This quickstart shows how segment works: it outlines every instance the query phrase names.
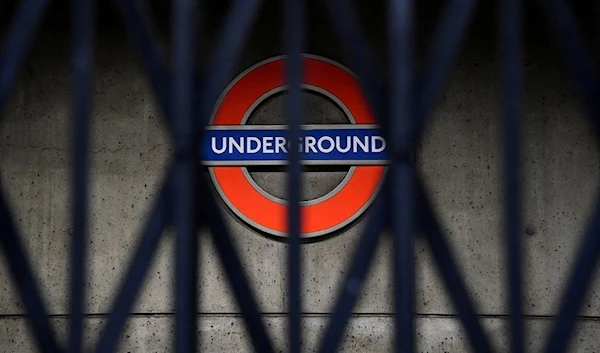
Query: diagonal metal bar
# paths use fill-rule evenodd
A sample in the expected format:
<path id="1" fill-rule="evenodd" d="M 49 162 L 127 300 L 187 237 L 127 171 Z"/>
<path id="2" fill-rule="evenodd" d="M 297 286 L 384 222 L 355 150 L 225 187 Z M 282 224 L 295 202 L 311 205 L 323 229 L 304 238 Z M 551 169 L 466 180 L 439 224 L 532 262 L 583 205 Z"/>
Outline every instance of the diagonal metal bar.
<path id="1" fill-rule="evenodd" d="M 378 67 L 374 53 L 368 42 L 366 37 L 362 29 L 358 15 L 352 3 L 345 0 L 329 0 L 324 2 L 326 3 L 334 28 L 341 39 L 341 43 L 344 50 L 347 54 L 350 66 L 356 73 L 361 82 L 364 93 L 377 118 L 381 120 L 387 116 L 383 93 L 385 88 L 382 79 L 378 75 Z"/>
<path id="2" fill-rule="evenodd" d="M 523 316 L 522 291 L 521 218 L 520 159 L 520 137 L 522 109 L 522 81 L 521 58 L 522 44 L 521 40 L 522 32 L 521 0 L 505 0 L 500 3 L 499 28 L 499 48 L 503 77 L 505 145 L 505 181 L 506 185 L 505 206 L 505 228 L 507 240 L 506 245 L 509 297 L 508 302 L 510 310 L 510 352 L 521 353 L 524 349 L 524 331 Z"/>
<path id="3" fill-rule="evenodd" d="M 567 284 L 565 293 L 561 302 L 559 311 L 551 331 L 546 345 L 544 351 L 550 353 L 554 353 L 565 352 L 586 293 L 589 287 L 591 279 L 598 265 L 598 260 L 600 253 L 600 202 L 598 202 L 591 219 L 591 223 L 589 229 L 585 235 L 583 245 L 578 254 L 578 258 Z"/>
<path id="4" fill-rule="evenodd" d="M 391 173 L 392 187 L 389 191 L 392 198 L 391 203 L 394 213 L 391 220 L 393 228 L 394 242 L 394 277 L 395 287 L 394 296 L 396 317 L 395 332 L 395 351 L 409 353 L 415 350 L 414 336 L 415 332 L 414 319 L 415 264 L 414 249 L 414 191 L 415 183 L 414 166 L 411 162 L 414 143 L 414 117 L 412 109 L 413 94 L 413 60 L 414 56 L 413 27 L 414 6 L 412 0 L 389 0 L 388 23 L 389 28 L 391 77 L 389 103 L 391 135 L 392 159 Z"/>
<path id="5" fill-rule="evenodd" d="M 60 350 L 55 339 L 44 304 L 40 296 L 40 292 L 35 279 L 24 249 L 8 208 L 0 186 L 0 246 L 6 251 L 4 251 L 13 280 L 19 290 L 20 296 L 29 316 L 29 320 L 32 327 L 37 346 L 43 353 L 59 352 Z"/>
<path id="6" fill-rule="evenodd" d="M 227 85 L 236 63 L 232 58 L 237 58 L 241 51 L 252 26 L 256 19 L 258 10 L 263 0 L 237 0 L 231 5 L 231 9 L 217 41 L 218 45 L 214 51 L 213 57 L 210 63 L 210 68 L 198 100 L 198 111 L 200 115 L 200 129 L 203 129 L 208 123 L 214 106 L 223 90 Z"/>
<path id="7" fill-rule="evenodd" d="M 433 42 L 429 51 L 422 71 L 424 74 L 419 83 L 415 112 L 416 116 L 416 129 L 417 137 L 423 134 L 426 126 L 427 119 L 432 113 L 438 96 L 444 87 L 448 73 L 454 64 L 459 50 L 467 29 L 471 22 L 477 2 L 477 0 L 453 0 L 446 6 L 433 38 Z"/>
<path id="8" fill-rule="evenodd" d="M 562 0 L 540 0 L 540 3 L 544 9 L 550 26 L 554 32 L 554 36 L 556 40 L 559 50 L 563 57 L 567 68 L 572 78 L 576 88 L 578 89 L 584 100 L 584 105 L 588 111 L 590 117 L 599 138 L 600 126 L 600 88 L 600 80 L 595 71 L 592 56 L 588 53 L 582 40 L 570 7 Z"/>
<path id="9" fill-rule="evenodd" d="M 301 248 L 300 242 L 301 226 L 301 209 L 300 204 L 302 188 L 300 157 L 300 152 L 293 142 L 289 149 L 288 182 L 288 250 L 289 320 L 289 345 L 291 353 L 299 353 L 301 349 Z M 303 0 L 286 0 L 284 13 L 285 23 L 285 38 L 287 57 L 285 63 L 286 82 L 289 88 L 286 104 L 286 113 L 288 120 L 287 141 L 299 141 L 301 134 L 301 127 L 303 114 L 302 93 L 301 85 L 303 80 L 303 63 L 301 54 L 303 45 L 304 21 Z"/>
<path id="10" fill-rule="evenodd" d="M 547 15 L 548 21 L 555 35 L 559 49 L 565 60 L 566 66 L 574 81 L 576 87 L 584 99 L 584 103 L 598 138 L 600 129 L 600 81 L 594 72 L 591 57 L 587 52 L 582 41 L 570 8 L 564 1 L 557 0 L 540 1 Z M 545 352 L 565 352 L 568 343 L 595 269 L 600 257 L 600 201 L 598 201 L 591 224 L 585 236 L 570 278 L 567 284 L 558 312 L 556 319 L 545 348 Z"/>
<path id="11" fill-rule="evenodd" d="M 372 205 L 365 230 L 358 243 L 349 266 L 348 275 L 344 278 L 342 289 L 335 302 L 335 306 L 324 335 L 321 340 L 318 352 L 322 353 L 335 352 L 340 344 L 346 326 L 363 284 L 369 268 L 372 262 L 384 222 L 384 193 L 379 193 Z M 386 184 L 383 190 L 389 189 Z M 387 175 L 385 180 L 385 184 L 388 180 Z"/>
<path id="12" fill-rule="evenodd" d="M 441 274 L 447 289 L 454 305 L 457 310 L 470 341 L 473 351 L 478 353 L 491 352 L 491 347 L 479 321 L 465 284 L 462 278 L 458 267 L 445 238 L 430 202 L 427 197 L 423 186 L 419 181 L 417 191 L 419 224 L 420 228 L 424 234 L 434 256 L 433 257 Z"/>
<path id="13" fill-rule="evenodd" d="M 176 230 L 175 272 L 176 282 L 175 317 L 175 352 L 180 353 L 191 353 L 196 351 L 196 338 L 197 258 L 197 242 L 195 218 L 197 214 L 195 186 L 197 182 L 198 149 L 195 144 L 198 134 L 195 127 L 192 106 L 192 100 L 194 92 L 195 54 L 195 40 L 196 0 L 175 0 L 172 7 L 173 81 L 171 92 L 171 116 L 174 136 L 175 154 L 174 176 L 172 181 L 174 222 Z"/>
<path id="14" fill-rule="evenodd" d="M 250 338 L 256 352 L 274 353 L 274 349 L 267 333 L 259 311 L 258 306 L 249 283 L 230 234 L 224 222 L 218 207 L 215 201 L 207 180 L 203 180 L 200 184 L 200 195 L 202 195 L 200 208 L 201 218 L 208 226 L 217 251 L 222 262 L 227 277 L 232 288 L 237 302 L 242 312 Z"/>
<path id="15" fill-rule="evenodd" d="M 34 34 L 41 21 L 40 18 L 49 2 L 49 0 L 23 0 L 18 8 L 14 19 L 0 52 L 0 111 L 5 107 L 9 92 L 14 83 L 17 74 L 24 60 L 28 48 L 31 43 Z"/>
<path id="16" fill-rule="evenodd" d="M 73 10 L 72 15 L 74 38 L 74 75 L 75 79 L 74 92 L 74 116 L 73 143 L 74 153 L 73 176 L 73 220 L 74 234 L 72 242 L 71 285 L 71 319 L 69 345 L 69 352 L 73 353 L 82 352 L 83 330 L 83 318 L 85 307 L 85 293 L 84 286 L 85 278 L 87 230 L 88 163 L 87 159 L 88 147 L 90 100 L 90 92 L 92 80 L 94 21 L 93 0 L 73 0 Z"/>
<path id="17" fill-rule="evenodd" d="M 115 3 L 121 12 L 133 44 L 136 46 L 145 69 L 150 79 L 150 82 L 155 92 L 160 106 L 166 117 L 170 115 L 169 107 L 171 98 L 169 94 L 171 85 L 169 72 L 167 68 L 163 54 L 158 45 L 155 33 L 146 8 L 139 0 L 116 0 Z M 170 128 L 171 119 L 164 120 Z"/>
<path id="18" fill-rule="evenodd" d="M 167 192 L 167 188 L 163 186 L 161 193 L 156 202 L 144 229 L 140 240 L 135 248 L 136 250 L 125 277 L 119 290 L 106 323 L 95 350 L 96 353 L 101 353 L 114 352 L 119 338 L 132 307 L 143 283 L 145 277 L 156 252 L 159 240 L 164 230 L 171 218 L 170 209 L 171 211 L 169 196 Z M 165 186 L 170 183 L 170 177 L 166 179 Z"/>

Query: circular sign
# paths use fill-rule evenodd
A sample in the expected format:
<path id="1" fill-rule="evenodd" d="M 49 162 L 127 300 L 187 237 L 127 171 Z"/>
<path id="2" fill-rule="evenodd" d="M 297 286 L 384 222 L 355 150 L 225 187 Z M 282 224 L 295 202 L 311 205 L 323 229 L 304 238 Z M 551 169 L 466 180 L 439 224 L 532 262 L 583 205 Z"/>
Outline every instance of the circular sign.
<path id="1" fill-rule="evenodd" d="M 380 186 L 385 169 L 385 165 L 356 165 L 363 162 L 351 162 L 349 171 L 341 183 L 329 193 L 316 199 L 301 202 L 301 231 L 303 237 L 312 237 L 324 235 L 340 229 L 358 218 L 368 207 L 373 200 Z M 244 165 L 236 165 L 236 163 L 209 167 L 209 171 L 217 191 L 231 210 L 246 223 L 259 230 L 276 236 L 285 236 L 287 232 L 287 201 L 275 197 L 267 193 L 252 179 Z M 272 95 L 285 89 L 284 66 L 285 57 L 276 57 L 258 63 L 242 73 L 226 88 L 217 105 L 213 115 L 211 128 L 225 130 L 230 127 L 245 125 L 252 112 L 259 104 Z M 373 127 L 375 121 L 355 77 L 344 67 L 327 59 L 315 56 L 303 55 L 304 73 L 303 88 L 323 95 L 329 98 L 343 110 L 352 124 L 345 128 Z M 328 160 L 319 160 L 311 164 L 328 164 Z M 329 146 L 328 151 L 335 149 L 332 142 Z M 348 137 L 348 150 L 350 150 L 351 137 Z M 261 165 L 259 161 L 246 165 Z M 225 137 L 222 150 L 225 151 Z M 332 141 L 332 137 L 324 142 Z M 324 145 L 319 141 L 320 148 Z M 365 141 L 370 142 L 366 136 Z"/>

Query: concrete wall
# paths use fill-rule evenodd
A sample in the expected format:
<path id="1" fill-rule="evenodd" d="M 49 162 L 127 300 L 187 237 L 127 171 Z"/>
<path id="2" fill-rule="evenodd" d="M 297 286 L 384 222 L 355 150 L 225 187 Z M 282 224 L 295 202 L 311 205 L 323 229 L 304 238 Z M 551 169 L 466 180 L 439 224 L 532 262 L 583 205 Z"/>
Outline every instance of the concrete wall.
<path id="1" fill-rule="evenodd" d="M 491 43 L 476 36 L 468 44 L 450 78 L 420 148 L 418 164 L 490 338 L 500 351 L 506 351 L 507 336 L 505 271 L 502 228 L 502 127 L 499 112 L 500 78 Z M 581 105 L 553 52 L 541 46 L 532 46 L 522 68 L 527 76 L 527 103 L 525 116 L 523 173 L 525 212 L 523 235 L 526 260 L 526 284 L 527 344 L 533 352 L 539 350 L 546 336 L 598 191 L 600 156 Z M 89 265 L 86 334 L 91 346 L 99 333 L 140 234 L 146 216 L 157 195 L 172 149 L 149 85 L 128 42 L 118 33 L 107 31 L 99 39 L 96 58 L 96 76 L 92 130 Z M 69 186 L 71 85 L 68 36 L 48 32 L 37 43 L 0 124 L 0 167 L 2 187 L 8 197 L 59 338 L 65 341 L 68 307 L 70 212 Z M 364 224 L 364 218 L 334 237 L 303 246 L 303 303 L 306 314 L 304 331 L 307 351 L 312 351 L 322 332 Z M 285 349 L 286 275 L 286 245 L 249 229 L 221 205 L 276 347 Z M 165 232 L 148 279 L 121 341 L 119 352 L 169 352 L 173 330 L 173 235 Z M 250 345 L 237 307 L 208 234 L 200 234 L 200 345 L 209 352 L 246 351 Z M 469 345 L 424 240 L 419 237 L 416 242 L 417 280 L 417 342 L 422 352 L 466 352 Z M 390 352 L 393 325 L 391 261 L 392 241 L 384 237 L 346 335 L 343 350 L 350 352 Z M 0 269 L 0 352 L 35 352 L 23 309 L 4 262 Z M 583 308 L 570 352 L 600 352 L 600 341 L 595 337 L 600 328 L 600 282 L 597 275 Z M 277 19 L 263 15 L 237 68 L 238 72 L 256 62 L 282 52 L 273 30 Z M 310 31 L 308 51 L 344 62 L 330 30 L 316 17 Z M 329 117 L 336 112 L 318 101 L 310 101 L 308 114 L 313 118 Z M 276 101 L 262 111 L 263 119 L 279 120 L 281 106 Z M 271 173 L 260 179 L 274 188 L 281 187 L 281 176 Z M 337 177 L 316 172 L 308 179 L 318 184 Z M 380 51 L 382 38 L 371 34 Z"/>

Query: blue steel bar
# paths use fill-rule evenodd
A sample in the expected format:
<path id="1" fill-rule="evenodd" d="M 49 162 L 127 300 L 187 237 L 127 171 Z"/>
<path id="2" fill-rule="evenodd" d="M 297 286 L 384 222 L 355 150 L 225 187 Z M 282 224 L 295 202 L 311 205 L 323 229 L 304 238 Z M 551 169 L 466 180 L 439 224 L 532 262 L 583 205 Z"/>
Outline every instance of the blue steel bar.
<path id="1" fill-rule="evenodd" d="M 508 305 L 510 309 L 510 352 L 521 353 L 524 349 L 524 336 L 522 291 L 522 265 L 521 216 L 520 159 L 522 103 L 522 72 L 521 68 L 522 50 L 522 31 L 521 0 L 504 0 L 500 3 L 499 30 L 499 49 L 502 68 L 504 105 L 505 151 L 505 181 L 506 185 L 505 206 L 505 228 L 507 240 L 506 245 L 506 260 L 509 292 Z"/>
<path id="2" fill-rule="evenodd" d="M 164 57 L 159 49 L 157 40 L 153 32 L 152 24 L 146 11 L 146 7 L 139 0 L 115 0 L 116 5 L 118 6 L 121 12 L 132 42 L 138 49 L 143 64 L 146 70 L 160 106 L 165 116 L 169 116 L 171 112 L 169 110 L 171 97 L 169 95 L 171 82 L 169 73 L 166 66 Z M 165 123 L 171 128 L 171 119 L 166 118 Z"/>
<path id="3" fill-rule="evenodd" d="M 217 46 L 212 57 L 207 75 L 198 100 L 198 110 L 200 113 L 201 124 L 200 129 L 204 129 L 208 122 L 211 116 L 212 110 L 220 95 L 228 83 L 235 64 L 241 50 L 256 18 L 259 7 L 262 3 L 262 0 L 237 0 L 231 5 L 231 9 L 217 41 Z"/>
<path id="4" fill-rule="evenodd" d="M 23 0 L 20 5 L 16 13 L 15 18 L 7 34 L 0 52 L 0 110 L 4 108 L 10 90 L 13 85 L 16 76 L 22 64 L 33 35 L 40 23 L 40 18 L 48 4 L 48 0 Z"/>
<path id="5" fill-rule="evenodd" d="M 462 278 L 458 267 L 445 238 L 430 202 L 427 196 L 422 183 L 418 182 L 417 192 L 418 208 L 418 218 L 419 226 L 425 236 L 433 254 L 439 271 L 454 305 L 461 319 L 462 324 L 465 329 L 474 352 L 479 353 L 484 353 L 491 352 L 491 347 L 479 321 L 465 284 Z"/>
<path id="6" fill-rule="evenodd" d="M 88 122 L 90 110 L 90 91 L 93 78 L 92 68 L 93 62 L 94 13 L 93 7 L 95 3 L 93 0 L 73 0 L 72 4 L 73 8 L 72 14 L 74 41 L 74 113 L 73 145 L 74 151 L 73 178 L 73 221 L 74 233 L 71 252 L 71 316 L 69 346 L 69 352 L 73 353 L 82 352 L 83 326 L 85 303 L 85 280 L 86 258 L 87 227 L 88 167 L 87 161 L 89 126 Z"/>
<path id="7" fill-rule="evenodd" d="M 200 184 L 200 209 L 202 222 L 208 225 L 211 235 L 237 302 L 242 312 L 253 347 L 256 352 L 273 353 L 275 352 L 264 325 L 253 292 L 245 274 L 244 269 L 239 259 L 236 249 L 216 203 L 210 186 L 208 180 L 204 179 Z"/>
<path id="8" fill-rule="evenodd" d="M 7 208 L 7 203 L 1 190 L 2 186 L 0 184 L 0 246 L 3 248 L 14 283 L 18 289 L 20 296 L 29 316 L 29 320 L 36 343 L 41 352 L 47 353 L 60 351 L 54 336 L 44 304 L 40 296 L 40 292 L 28 261 L 26 253 L 21 243 L 10 213 Z"/>
<path id="9" fill-rule="evenodd" d="M 198 174 L 196 167 L 198 163 L 196 142 L 198 134 L 194 123 L 193 108 L 195 61 L 195 38 L 196 0 L 177 0 L 173 2 L 172 17 L 173 83 L 171 87 L 171 117 L 173 125 L 175 157 L 174 166 L 174 177 L 172 181 L 173 197 L 173 218 L 176 231 L 176 242 L 175 263 L 176 275 L 175 324 L 175 352 L 180 353 L 196 352 L 197 272 L 197 228 L 196 185 L 198 181 Z"/>
<path id="10" fill-rule="evenodd" d="M 473 13 L 478 0 L 452 0 L 446 7 L 434 35 L 433 42 L 429 51 L 427 57 L 423 70 L 424 76 L 419 83 L 415 112 L 416 118 L 416 128 L 417 138 L 424 132 L 426 125 L 427 118 L 432 114 L 438 95 L 444 87 L 445 82 L 449 71 L 455 63 L 455 59 L 461 47 L 461 44 L 467 29 L 473 17 Z"/>
<path id="11" fill-rule="evenodd" d="M 415 351 L 414 337 L 415 333 L 414 318 L 415 267 L 414 262 L 414 197 L 415 175 L 411 160 L 414 143 L 414 118 L 412 108 L 413 94 L 413 59 L 414 55 L 413 28 L 414 6 L 412 0 L 389 0 L 388 18 L 391 76 L 389 104 L 392 156 L 391 174 L 392 182 L 389 191 L 391 198 L 392 220 L 394 240 L 394 258 L 393 262 L 395 282 L 394 298 L 396 315 L 395 336 L 395 352 L 410 353 Z"/>
<path id="12" fill-rule="evenodd" d="M 119 338 L 122 332 L 129 314 L 137 297 L 155 254 L 161 236 L 166 226 L 169 224 L 172 217 L 171 212 L 171 203 L 170 196 L 167 192 L 167 186 L 170 182 L 168 177 L 146 223 L 139 242 L 135 248 L 135 253 L 119 290 L 117 294 L 103 331 L 96 346 L 95 353 L 101 353 L 114 352 Z"/>
<path id="13" fill-rule="evenodd" d="M 594 70 L 590 54 L 587 53 L 569 6 L 562 0 L 549 0 L 540 2 L 545 10 L 550 26 L 554 32 L 559 49 L 565 60 L 566 66 L 577 88 L 584 99 L 584 103 L 598 138 L 600 129 L 600 82 Z M 600 194 L 598 199 L 591 223 L 585 236 L 570 278 L 565 286 L 565 290 L 554 325 L 545 348 L 545 352 L 553 353 L 566 351 L 569 340 L 589 286 L 600 257 Z"/>
<path id="14" fill-rule="evenodd" d="M 294 353 L 300 353 L 301 349 L 301 249 L 300 243 L 301 229 L 301 218 L 300 205 L 302 188 L 300 155 L 300 151 L 296 148 L 289 148 L 288 181 L 288 263 L 289 313 L 288 331 L 289 337 L 289 352 Z M 285 61 L 285 73 L 288 92 L 286 106 L 286 113 L 288 117 L 287 141 L 298 141 L 301 135 L 301 127 L 303 115 L 302 92 L 303 70 L 302 53 L 304 31 L 303 0 L 286 0 L 284 12 L 285 23 L 284 27 L 285 45 L 288 56 Z"/>
<path id="15" fill-rule="evenodd" d="M 328 7 L 330 18 L 337 33 L 340 37 L 342 46 L 347 55 L 347 59 L 351 68 L 357 75 L 363 88 L 363 93 L 366 97 L 379 123 L 385 118 L 387 119 L 386 108 L 384 101 L 384 87 L 382 79 L 378 74 L 378 68 L 373 50 L 370 46 L 360 24 L 360 21 L 352 2 L 344 0 L 330 0 L 325 2 Z"/>
<path id="16" fill-rule="evenodd" d="M 389 190 L 389 178 L 386 176 L 384 186 L 379 194 L 375 199 L 372 205 L 365 230 L 358 243 L 355 252 L 352 256 L 347 275 L 344 279 L 343 286 L 339 295 L 335 302 L 335 306 L 324 335 L 321 340 L 319 347 L 318 352 L 323 353 L 335 352 L 339 345 L 343 336 L 347 323 L 357 299 L 374 256 L 384 223 L 384 190 Z"/>

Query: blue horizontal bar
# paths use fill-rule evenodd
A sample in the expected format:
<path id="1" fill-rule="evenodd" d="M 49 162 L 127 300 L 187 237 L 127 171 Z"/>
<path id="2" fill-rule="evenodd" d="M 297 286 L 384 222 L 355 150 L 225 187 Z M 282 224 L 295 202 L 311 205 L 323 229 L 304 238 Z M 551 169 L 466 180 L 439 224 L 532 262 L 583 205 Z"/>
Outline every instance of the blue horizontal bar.
<path id="1" fill-rule="evenodd" d="M 263 125 L 259 126 L 237 125 L 235 126 L 214 126 L 207 129 L 201 147 L 202 158 L 205 165 L 223 165 L 234 166 L 257 165 L 283 165 L 288 163 L 288 153 L 292 145 L 288 139 L 284 125 Z M 318 165 L 378 165 L 387 164 L 386 142 L 376 125 L 305 125 L 299 143 L 294 145 L 300 150 L 300 156 L 303 164 Z"/>

